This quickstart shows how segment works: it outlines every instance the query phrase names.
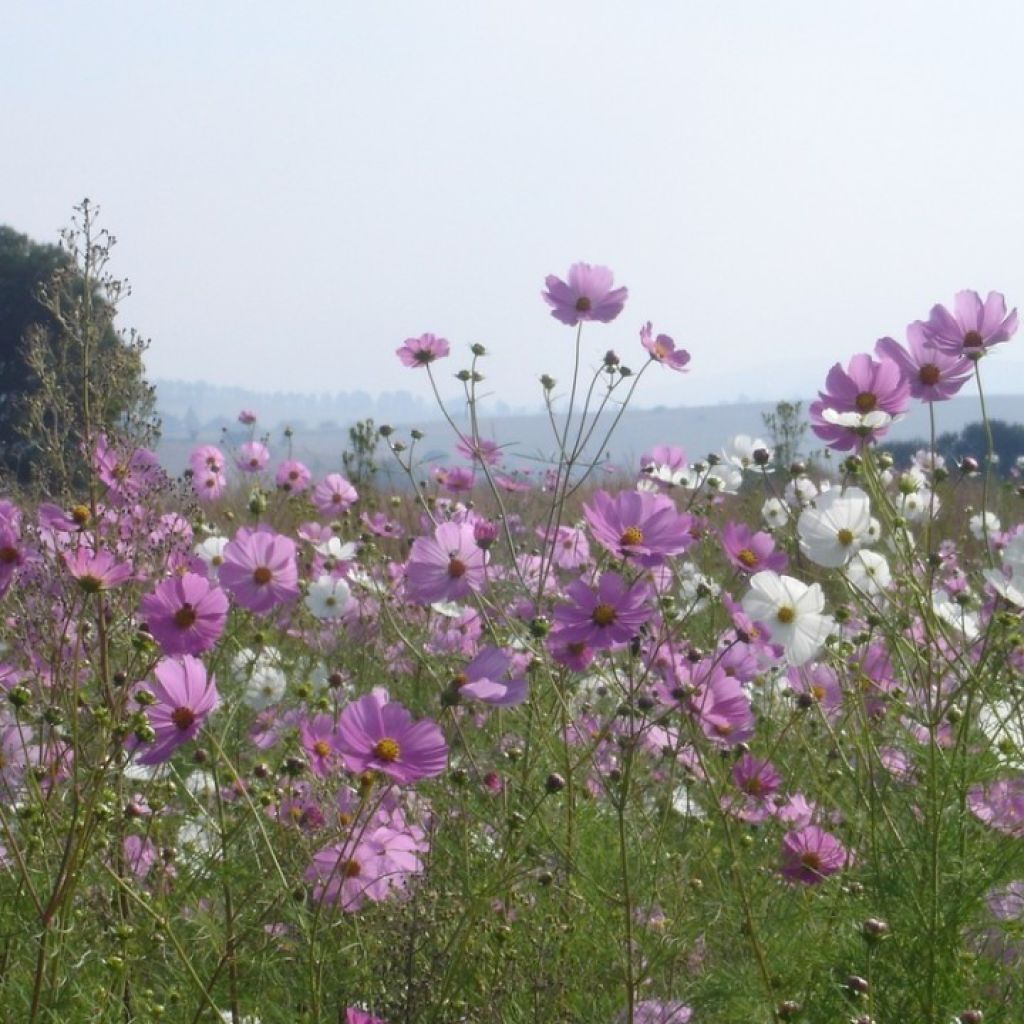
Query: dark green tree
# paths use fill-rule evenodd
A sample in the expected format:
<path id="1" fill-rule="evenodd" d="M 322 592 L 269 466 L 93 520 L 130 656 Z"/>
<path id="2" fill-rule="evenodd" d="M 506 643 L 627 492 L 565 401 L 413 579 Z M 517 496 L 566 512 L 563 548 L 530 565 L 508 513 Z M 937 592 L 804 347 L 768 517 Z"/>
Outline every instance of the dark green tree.
<path id="1" fill-rule="evenodd" d="M 142 356 L 147 345 L 133 332 L 126 336 L 114 326 L 118 303 L 128 294 L 127 284 L 112 277 L 106 270 L 114 238 L 96 225 L 97 209 L 86 200 L 76 208 L 71 226 L 62 235 L 61 246 L 37 243 L 10 228 L 0 226 L 0 471 L 7 480 L 30 485 L 58 497 L 85 483 L 86 453 L 100 432 L 128 433 L 143 442 L 152 440 L 156 427 L 153 390 L 144 380 Z"/>

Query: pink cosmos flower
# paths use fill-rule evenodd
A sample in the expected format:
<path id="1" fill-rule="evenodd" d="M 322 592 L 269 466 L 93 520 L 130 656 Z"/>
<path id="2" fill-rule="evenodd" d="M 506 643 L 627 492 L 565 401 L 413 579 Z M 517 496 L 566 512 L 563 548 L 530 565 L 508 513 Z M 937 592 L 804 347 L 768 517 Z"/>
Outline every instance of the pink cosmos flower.
<path id="1" fill-rule="evenodd" d="M 224 588 L 239 605 L 259 614 L 265 614 L 277 606 L 298 596 L 298 571 L 296 561 L 296 546 L 291 539 L 266 529 L 252 529 L 244 527 L 238 530 L 233 540 L 224 548 L 222 564 L 219 571 L 219 579 Z"/>
<path id="2" fill-rule="evenodd" d="M 335 745 L 350 772 L 377 771 L 403 785 L 440 774 L 447 768 L 448 748 L 441 730 L 432 719 L 421 719 L 414 723 L 408 710 L 400 703 L 390 701 L 386 690 L 379 688 L 346 706 L 340 715 Z"/>
<path id="3" fill-rule="evenodd" d="M 196 475 L 205 472 L 220 474 L 224 472 L 226 464 L 224 456 L 220 449 L 212 445 L 201 445 L 192 450 L 189 457 L 189 464 Z"/>
<path id="4" fill-rule="evenodd" d="M 105 434 L 97 436 L 94 452 L 94 465 L 101 480 L 108 489 L 107 494 L 114 503 L 121 504 L 132 502 L 164 481 L 165 475 L 154 452 L 146 448 L 128 448 L 111 443 Z"/>
<path id="5" fill-rule="evenodd" d="M 334 515 L 350 507 L 357 501 L 359 496 L 355 487 L 343 476 L 337 473 L 331 473 L 324 477 L 314 489 L 312 496 L 313 503 L 321 515 Z"/>
<path id="6" fill-rule="evenodd" d="M 299 727 L 300 741 L 308 756 L 313 773 L 322 779 L 331 774 L 338 760 L 338 753 L 334 746 L 334 740 L 337 734 L 333 717 L 326 714 L 319 714 L 310 718 L 304 718 Z"/>
<path id="7" fill-rule="evenodd" d="M 623 308 L 629 292 L 625 287 L 613 289 L 613 274 L 608 268 L 580 262 L 570 267 L 567 284 L 553 274 L 545 279 L 546 289 L 541 295 L 552 308 L 551 315 L 568 326 L 574 326 L 582 321 L 598 321 L 606 323 L 616 318 Z"/>
<path id="8" fill-rule="evenodd" d="M 552 539 L 543 527 L 537 527 L 536 534 L 550 546 L 551 558 L 556 566 L 562 569 L 575 570 L 589 563 L 591 558 L 589 542 L 584 531 L 577 527 L 559 526 Z"/>
<path id="9" fill-rule="evenodd" d="M 597 541 L 609 552 L 622 559 L 628 559 L 647 567 L 663 564 L 666 558 L 685 551 L 693 541 L 690 532 L 693 522 L 692 517 L 679 514 L 672 499 L 666 495 L 643 491 L 621 491 L 613 497 L 603 491 L 596 491 L 590 505 L 584 505 L 585 517 Z"/>
<path id="10" fill-rule="evenodd" d="M 239 423 L 243 425 L 252 425 L 256 423 L 257 419 L 257 415 L 254 411 L 247 409 L 242 409 L 239 413 L 237 418 Z"/>
<path id="11" fill-rule="evenodd" d="M 26 552 L 20 534 L 19 523 L 17 519 L 0 519 L 0 598 L 8 590 L 18 569 L 26 562 Z"/>
<path id="12" fill-rule="evenodd" d="M 167 761 L 178 747 L 193 739 L 199 731 L 207 715 L 218 706 L 219 697 L 214 678 L 208 676 L 203 663 L 194 657 L 187 655 L 180 659 L 167 658 L 160 661 L 154 670 L 156 682 L 143 684 L 157 701 L 144 709 L 156 736 L 151 745 L 140 746 L 144 751 L 138 762 L 147 766 Z"/>
<path id="13" fill-rule="evenodd" d="M 345 1024 L 388 1024 L 383 1019 L 374 1016 L 356 1007 L 348 1007 L 346 1010 L 346 1020 Z"/>
<path id="14" fill-rule="evenodd" d="M 254 473 L 262 471 L 270 461 L 270 453 L 266 445 L 257 441 L 250 441 L 241 445 L 236 460 L 237 467 L 243 472 Z"/>
<path id="15" fill-rule="evenodd" d="M 677 349 L 673 339 L 661 333 L 654 338 L 652 324 L 649 320 L 641 330 L 640 334 L 642 346 L 648 351 L 651 359 L 679 372 L 688 372 L 686 368 L 690 360 L 690 354 L 685 349 Z"/>
<path id="16" fill-rule="evenodd" d="M 703 732 L 712 742 L 724 746 L 733 746 L 750 738 L 754 733 L 755 721 L 750 702 L 742 685 L 737 679 L 725 675 L 720 666 L 715 666 L 690 700 L 689 706 Z"/>
<path id="17" fill-rule="evenodd" d="M 781 873 L 787 880 L 807 884 L 817 884 L 847 866 L 850 859 L 846 850 L 836 837 L 815 825 L 808 825 L 798 830 L 787 832 L 783 839 L 781 865 Z"/>
<path id="18" fill-rule="evenodd" d="M 417 338 L 406 338 L 402 346 L 395 351 L 403 365 L 410 368 L 427 366 L 438 359 L 449 356 L 449 344 L 446 339 L 437 337 L 430 333 L 426 333 Z"/>
<path id="19" fill-rule="evenodd" d="M 1024 776 L 997 780 L 986 786 L 977 784 L 968 791 L 968 807 L 977 818 L 991 827 L 1007 835 L 1024 838 Z"/>
<path id="20" fill-rule="evenodd" d="M 290 459 L 284 461 L 279 465 L 275 477 L 275 483 L 282 490 L 289 493 L 302 493 L 310 486 L 312 475 L 308 467 L 298 460 Z"/>
<path id="21" fill-rule="evenodd" d="M 214 472 L 210 470 L 203 470 L 199 472 L 193 472 L 192 481 L 193 489 L 197 497 L 202 501 L 217 501 L 227 489 L 228 485 L 227 477 L 223 474 Z"/>
<path id="22" fill-rule="evenodd" d="M 606 649 L 628 643 L 651 617 L 652 611 L 648 602 L 651 592 L 647 584 L 637 583 L 630 588 L 618 573 L 604 572 L 595 590 L 580 579 L 566 587 L 566 594 L 574 603 L 559 605 L 554 612 L 556 628 L 552 635 L 552 642 L 563 645 L 576 643 L 597 649 Z"/>
<path id="23" fill-rule="evenodd" d="M 976 361 L 992 346 L 1007 341 L 1017 331 L 1018 321 L 1016 308 L 1007 316 L 1005 298 L 1000 292 L 990 292 L 983 303 L 977 292 L 966 290 L 956 293 L 952 314 L 942 305 L 934 305 L 927 322 L 923 324 L 923 332 L 926 339 L 934 348 L 954 356 L 963 356 Z"/>
<path id="24" fill-rule="evenodd" d="M 633 1009 L 633 1024 L 688 1024 L 692 1019 L 692 1009 L 685 1004 L 678 1002 L 669 1002 L 658 1000 L 643 1000 L 636 1003 Z M 616 1019 L 616 1024 L 627 1024 L 629 1014 L 624 1010 Z"/>
<path id="25" fill-rule="evenodd" d="M 205 577 L 189 572 L 181 576 L 175 576 L 160 583 L 153 592 L 142 599 L 141 608 L 150 632 L 167 655 L 189 654 L 195 655 L 212 648 L 223 634 L 230 604 L 224 592 Z"/>
<path id="26" fill-rule="evenodd" d="M 120 585 L 133 578 L 134 570 L 130 565 L 118 562 L 110 552 L 104 551 L 93 552 L 83 547 L 63 555 L 66 568 L 86 593 L 98 593 Z"/>
<path id="27" fill-rule="evenodd" d="M 809 406 L 812 431 L 830 447 L 842 451 L 853 450 L 884 435 L 892 418 L 903 414 L 908 407 L 910 389 L 898 364 L 888 357 L 875 361 L 868 353 L 854 355 L 844 372 L 840 364 L 834 364 L 826 379 L 826 391 L 819 392 L 819 399 Z"/>
<path id="28" fill-rule="evenodd" d="M 876 342 L 875 351 L 877 355 L 893 360 L 899 367 L 909 387 L 911 396 L 925 402 L 943 401 L 953 397 L 973 374 L 973 365 L 970 359 L 942 350 L 929 342 L 925 325 L 919 321 L 908 325 L 906 330 L 907 344 L 906 349 L 890 337 L 883 338 Z"/>
<path id="29" fill-rule="evenodd" d="M 467 493 L 471 491 L 475 483 L 475 476 L 473 470 L 463 467 L 445 467 L 435 466 L 433 470 L 433 474 L 439 485 L 452 493 Z"/>
<path id="30" fill-rule="evenodd" d="M 763 531 L 754 533 L 744 524 L 730 521 L 723 528 L 721 534 L 722 546 L 730 562 L 742 573 L 755 573 L 765 569 L 780 573 L 784 572 L 788 565 L 788 558 L 784 552 L 776 550 L 774 537 Z"/>
<path id="31" fill-rule="evenodd" d="M 506 678 L 512 665 L 512 658 L 498 647 L 484 647 L 470 663 L 452 678 L 452 689 L 459 700 L 471 699 L 495 706 L 510 707 L 524 702 L 528 695 L 528 685 L 525 678 Z"/>
<path id="32" fill-rule="evenodd" d="M 456 451 L 466 459 L 489 466 L 499 465 L 502 461 L 502 451 L 497 442 L 485 439 L 480 439 L 475 442 L 468 438 L 461 438 L 456 446 Z"/>
<path id="33" fill-rule="evenodd" d="M 460 600 L 471 592 L 481 593 L 485 583 L 488 554 L 476 544 L 473 527 L 466 523 L 449 523 L 440 524 L 435 530 L 433 538 L 419 537 L 414 541 L 406 567 L 406 590 L 410 599 L 417 603 L 428 604 L 439 601 Z"/>

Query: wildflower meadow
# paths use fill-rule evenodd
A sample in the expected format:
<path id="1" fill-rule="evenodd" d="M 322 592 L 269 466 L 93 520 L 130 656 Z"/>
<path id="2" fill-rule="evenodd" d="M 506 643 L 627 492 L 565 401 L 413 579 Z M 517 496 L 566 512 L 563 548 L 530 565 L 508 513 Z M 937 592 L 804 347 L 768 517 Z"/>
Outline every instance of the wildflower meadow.
<path id="1" fill-rule="evenodd" d="M 408 484 L 389 493 L 335 471 L 317 477 L 247 409 L 220 445 L 196 445 L 187 474 L 172 479 L 137 434 L 98 426 L 90 330 L 79 331 L 84 401 L 73 432 L 85 469 L 54 493 L 9 492 L 0 506 L 0 1019 L 13 1022 L 221 1022 L 236 1024 L 741 1024 L 951 1024 L 1024 1021 L 1024 530 L 1015 468 L 996 465 L 990 451 L 947 465 L 933 444 L 942 401 L 974 389 L 984 419 L 984 385 L 1019 326 L 1001 294 L 966 291 L 861 353 L 829 353 L 808 418 L 815 448 L 776 459 L 774 437 L 723 437 L 720 452 L 686 453 L 686 437 L 667 437 L 632 466 L 608 467 L 604 454 L 619 418 L 649 374 L 676 374 L 681 395 L 699 379 L 701 359 L 636 313 L 608 268 L 579 262 L 521 301 L 546 303 L 565 341 L 537 381 L 551 421 L 551 459 L 519 459 L 514 438 L 486 437 L 487 348 L 428 333 L 396 342 L 395 371 L 436 399 L 452 433 L 452 464 L 423 463 L 421 433 L 381 427 L 380 438 Z M 903 466 L 884 451 L 888 427 L 916 402 L 932 411 L 932 443 Z M 456 409 L 441 399 L 453 377 L 464 391 Z"/>

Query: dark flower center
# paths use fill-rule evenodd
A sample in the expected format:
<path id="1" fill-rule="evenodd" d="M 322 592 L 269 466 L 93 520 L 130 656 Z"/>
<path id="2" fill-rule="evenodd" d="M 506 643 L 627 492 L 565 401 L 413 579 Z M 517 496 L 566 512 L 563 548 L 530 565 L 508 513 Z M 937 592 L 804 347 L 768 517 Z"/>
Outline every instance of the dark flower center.
<path id="1" fill-rule="evenodd" d="M 940 376 L 940 370 L 938 366 L 934 364 L 926 364 L 920 367 L 919 374 L 919 379 L 921 383 L 927 386 L 933 386 L 938 383 Z"/>
<path id="2" fill-rule="evenodd" d="M 87 574 L 80 577 L 78 582 L 82 590 L 87 593 L 94 594 L 100 592 L 103 588 L 103 582 L 102 578 L 91 574 Z"/>
<path id="3" fill-rule="evenodd" d="M 252 576 L 254 584 L 261 586 L 270 583 L 273 577 L 272 571 L 268 567 L 260 566 L 255 569 Z"/>
<path id="4" fill-rule="evenodd" d="M 6 546 L 0 549 L 0 563 L 9 565 L 18 561 L 19 553 L 15 547 L 10 546 Z"/>
<path id="5" fill-rule="evenodd" d="M 837 531 L 837 540 L 840 545 L 846 547 L 853 543 L 854 539 L 854 534 L 848 529 L 844 528 Z"/>
<path id="6" fill-rule="evenodd" d="M 359 862 L 354 859 L 349 859 L 344 866 L 343 873 L 346 878 L 350 878 L 357 877 L 361 872 L 361 866 Z"/>
<path id="7" fill-rule="evenodd" d="M 452 557 L 449 562 L 448 569 L 448 574 L 450 578 L 457 579 L 465 575 L 467 568 L 466 564 L 458 558 Z"/>
<path id="8" fill-rule="evenodd" d="M 874 411 L 877 406 L 877 397 L 874 393 L 865 391 L 858 394 L 855 399 L 855 406 L 860 413 L 865 414 Z"/>
<path id="9" fill-rule="evenodd" d="M 378 741 L 373 748 L 374 755 L 381 760 L 390 763 L 397 761 L 400 754 L 400 747 L 396 740 L 389 737 L 385 737 Z"/>
<path id="10" fill-rule="evenodd" d="M 598 626 L 603 628 L 609 626 L 615 622 L 617 618 L 617 612 L 614 606 L 608 603 L 600 603 L 594 609 L 592 615 L 592 621 Z"/>
<path id="11" fill-rule="evenodd" d="M 978 348 L 984 346 L 984 340 L 981 334 L 977 330 L 972 330 L 965 333 L 963 340 L 963 348 Z"/>
<path id="12" fill-rule="evenodd" d="M 469 678 L 463 671 L 455 675 L 452 679 L 452 684 L 456 687 L 460 687 L 464 686 L 469 682 Z"/>
<path id="13" fill-rule="evenodd" d="M 178 706 L 171 714 L 171 720 L 176 727 L 181 731 L 186 731 L 193 725 L 196 720 L 196 714 L 191 708 L 184 706 Z"/>
<path id="14" fill-rule="evenodd" d="M 784 624 L 789 624 L 793 622 L 795 618 L 795 612 L 793 608 L 787 606 L 783 606 L 778 609 L 776 617 L 777 617 L 778 621 Z"/>
<path id="15" fill-rule="evenodd" d="M 188 629 L 196 622 L 197 614 L 191 603 L 184 603 L 180 609 L 179 608 L 172 618 L 176 626 L 181 629 Z"/>
<path id="16" fill-rule="evenodd" d="M 575 309 L 579 312 L 585 312 L 590 311 L 592 307 L 592 303 L 590 298 L 586 296 L 580 296 L 575 303 Z"/>
<path id="17" fill-rule="evenodd" d="M 807 851 L 801 855 L 800 860 L 801 864 L 806 868 L 817 873 L 820 873 L 822 865 L 821 857 L 817 852 L 811 851 Z"/>
<path id="18" fill-rule="evenodd" d="M 413 355 L 414 361 L 420 364 L 426 365 L 434 360 L 434 354 L 428 349 L 424 348 L 416 351 Z"/>

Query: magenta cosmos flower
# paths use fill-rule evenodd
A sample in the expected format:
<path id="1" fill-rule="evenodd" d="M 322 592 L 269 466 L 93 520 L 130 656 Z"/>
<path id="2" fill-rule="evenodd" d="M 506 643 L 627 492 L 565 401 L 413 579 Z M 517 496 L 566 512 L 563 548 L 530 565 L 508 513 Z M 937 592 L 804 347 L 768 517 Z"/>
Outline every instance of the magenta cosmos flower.
<path id="1" fill-rule="evenodd" d="M 743 573 L 751 574 L 764 570 L 769 570 L 779 573 L 784 572 L 788 565 L 788 558 L 785 553 L 776 549 L 774 538 L 765 531 L 753 532 L 745 524 L 729 521 L 721 531 L 722 546 L 730 562 Z"/>
<path id="2" fill-rule="evenodd" d="M 941 305 L 934 306 L 927 321 L 923 326 L 926 339 L 937 349 L 952 355 L 978 359 L 992 346 L 1007 341 L 1017 331 L 1018 321 L 1016 308 L 1007 316 L 1004 295 L 991 291 L 983 303 L 977 292 L 966 290 L 956 293 L 953 313 Z"/>
<path id="3" fill-rule="evenodd" d="M 234 539 L 224 547 L 222 564 L 219 571 L 219 579 L 224 588 L 239 605 L 258 614 L 265 614 L 277 606 L 298 596 L 298 572 L 296 562 L 296 548 L 293 540 L 266 529 L 252 529 L 244 527 L 238 530 Z"/>
<path id="4" fill-rule="evenodd" d="M 582 321 L 610 322 L 620 313 L 628 296 L 628 290 L 624 287 L 613 289 L 613 274 L 608 268 L 580 262 L 573 265 L 568 272 L 568 283 L 552 274 L 545 279 L 546 291 L 542 292 L 542 297 L 552 308 L 551 315 L 566 325 L 574 326 Z"/>
<path id="5" fill-rule="evenodd" d="M 440 358 L 447 357 L 450 350 L 448 341 L 430 333 L 426 333 L 417 338 L 407 338 L 402 345 L 395 351 L 402 364 L 408 367 L 425 367 Z"/>
<path id="6" fill-rule="evenodd" d="M 275 483 L 282 490 L 289 493 L 300 493 L 308 489 L 311 481 L 311 473 L 308 467 L 298 460 L 290 459 L 282 462 L 278 467 L 275 477 Z"/>
<path id="7" fill-rule="evenodd" d="M 428 604 L 440 601 L 460 600 L 472 592 L 480 592 L 484 586 L 486 575 L 487 553 L 477 545 L 473 527 L 465 523 L 443 523 L 436 528 L 433 538 L 420 537 L 414 541 L 406 567 L 406 590 L 410 599 L 418 603 Z"/>
<path id="8" fill-rule="evenodd" d="M 88 593 L 97 593 L 111 589 L 132 579 L 134 572 L 130 565 L 118 562 L 110 552 L 104 551 L 93 552 L 83 547 L 64 555 L 64 562 L 69 572 L 77 581 L 82 590 Z"/>
<path id="9" fill-rule="evenodd" d="M 876 360 L 864 352 L 853 356 L 845 371 L 837 362 L 826 377 L 826 391 L 819 392 L 819 399 L 809 406 L 812 431 L 830 447 L 839 450 L 852 450 L 884 435 L 891 419 L 905 412 L 909 404 L 910 388 L 903 376 L 899 364 L 888 358 Z"/>
<path id="10" fill-rule="evenodd" d="M 941 350 L 928 341 L 925 325 L 919 321 L 908 325 L 906 330 L 907 346 L 902 346 L 892 338 L 882 338 L 876 343 L 875 350 L 877 355 L 893 360 L 899 367 L 909 387 L 911 396 L 925 402 L 943 401 L 953 397 L 973 374 L 973 363 L 967 358 Z"/>
<path id="11" fill-rule="evenodd" d="M 376 770 L 401 784 L 407 784 L 442 773 L 448 765 L 448 748 L 441 730 L 432 719 L 424 719 L 414 722 L 408 710 L 400 703 L 390 701 L 386 690 L 378 689 L 347 705 L 341 713 L 334 746 L 342 756 L 348 770 L 357 773 Z"/>
<path id="12" fill-rule="evenodd" d="M 528 695 L 528 685 L 525 678 L 506 678 L 512 665 L 512 659 L 501 649 L 494 647 L 485 647 L 459 672 L 452 678 L 452 688 L 461 700 L 477 700 L 490 705 L 508 707 L 517 705 L 525 701 Z"/>
<path id="13" fill-rule="evenodd" d="M 187 655 L 180 659 L 162 659 L 153 671 L 157 681 L 143 685 L 155 699 L 155 703 L 146 708 L 147 717 L 156 735 L 151 745 L 147 745 L 138 761 L 146 766 L 167 761 L 177 748 L 194 738 L 200 729 L 207 715 L 218 706 L 219 697 L 214 678 L 208 677 L 204 665 L 196 658 Z"/>
<path id="14" fill-rule="evenodd" d="M 151 633 L 167 655 L 183 654 L 196 655 L 213 647 L 223 633 L 230 605 L 224 592 L 205 577 L 190 572 L 162 581 L 152 593 L 142 598 L 141 609 Z"/>
<path id="15" fill-rule="evenodd" d="M 266 445 L 257 441 L 249 441 L 240 446 L 236 460 L 236 464 L 242 472 L 255 473 L 262 471 L 270 461 L 270 453 Z"/>
<path id="16" fill-rule="evenodd" d="M 636 490 L 620 492 L 613 497 L 603 491 L 596 491 L 590 505 L 584 505 L 585 517 L 596 540 L 609 552 L 622 559 L 629 559 L 648 567 L 662 564 L 667 557 L 683 552 L 692 543 L 691 528 L 693 524 L 692 517 L 679 514 L 672 499 L 666 495 Z"/>
<path id="17" fill-rule="evenodd" d="M 356 1007 L 350 1007 L 346 1009 L 346 1020 L 345 1024 L 387 1024 L 382 1018 L 376 1017 Z"/>
<path id="18" fill-rule="evenodd" d="M 807 884 L 816 884 L 845 867 L 850 859 L 847 851 L 836 837 L 817 826 L 809 825 L 798 830 L 787 832 L 783 838 L 781 862 L 781 873 L 787 880 Z"/>
<path id="19" fill-rule="evenodd" d="M 630 587 L 618 573 L 606 572 L 601 577 L 595 590 L 580 579 L 566 587 L 566 594 L 575 603 L 558 606 L 554 611 L 555 629 L 551 640 L 559 645 L 582 644 L 597 649 L 606 649 L 627 643 L 639 633 L 640 629 L 650 618 L 652 613 L 648 603 L 650 589 L 646 584 L 638 583 Z"/>
<path id="20" fill-rule="evenodd" d="M 681 349 L 677 349 L 673 339 L 667 335 L 661 334 L 654 337 L 652 324 L 649 320 L 641 330 L 640 334 L 642 346 L 647 350 L 650 355 L 651 359 L 679 372 L 687 372 L 686 367 L 690 360 L 688 351 Z"/>

